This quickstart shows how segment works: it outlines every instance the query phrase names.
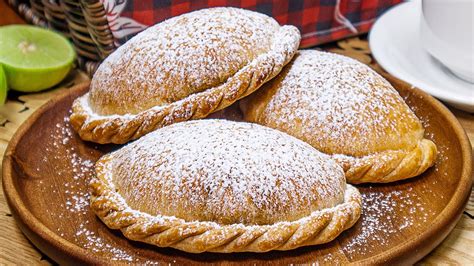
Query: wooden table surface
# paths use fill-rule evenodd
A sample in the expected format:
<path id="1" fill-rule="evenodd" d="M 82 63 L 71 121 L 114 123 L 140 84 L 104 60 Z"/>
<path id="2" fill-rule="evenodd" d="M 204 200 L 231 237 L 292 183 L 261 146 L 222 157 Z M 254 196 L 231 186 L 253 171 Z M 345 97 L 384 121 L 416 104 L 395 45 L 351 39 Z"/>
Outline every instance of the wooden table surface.
<path id="1" fill-rule="evenodd" d="M 431 264 L 474 265 L 474 192 L 472 192 L 468 205 L 456 227 L 442 243 L 442 244 L 421 261 L 420 264 Z M 10 213 L 1 189 L 0 191 L 0 264 L 21 264 L 25 265 L 50 264 L 54 263 L 31 244 L 20 231 Z M 54 95 L 57 90 L 42 93 L 26 95 L 16 95 L 0 108 L 0 153 L 2 157 L 9 140 L 17 128 L 30 114 Z M 355 39 L 347 42 L 339 42 L 337 47 L 328 49 L 334 52 L 347 54 L 373 66 L 372 60 L 369 55 L 363 53 L 351 54 L 351 48 L 346 46 L 366 46 L 366 42 Z M 474 143 L 474 115 L 450 108 L 466 131 L 471 143 Z M 8 7 L 4 1 L 0 0 L 0 25 L 25 23 L 13 10 Z M 87 78 L 81 71 L 75 71 L 69 78 L 71 82 L 78 82 Z"/>

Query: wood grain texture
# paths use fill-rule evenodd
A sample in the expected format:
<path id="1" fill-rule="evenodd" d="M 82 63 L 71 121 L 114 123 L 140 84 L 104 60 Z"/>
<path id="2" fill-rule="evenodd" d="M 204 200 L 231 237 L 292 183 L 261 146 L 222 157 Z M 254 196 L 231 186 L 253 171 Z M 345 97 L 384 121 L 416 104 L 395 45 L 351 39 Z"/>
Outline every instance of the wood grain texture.
<path id="1" fill-rule="evenodd" d="M 441 245 L 418 263 L 429 265 L 447 264 L 456 265 L 468 265 L 474 263 L 474 254 L 472 250 L 474 243 L 474 194 L 472 193 L 466 210 L 455 228 Z M 0 191 L 0 235 L 0 264 L 48 265 L 52 262 L 38 251 L 22 234 L 12 216 L 4 198 L 2 189 Z M 0 107 L 0 153 L 2 154 L 8 142 L 19 125 L 36 109 L 56 93 L 54 90 L 47 93 L 32 94 L 10 99 L 6 106 Z M 370 56 L 370 52 L 366 39 L 352 38 L 351 39 L 339 42 L 337 46 L 333 45 L 324 48 L 332 51 L 350 56 L 372 66 L 377 70 L 382 71 Z M 474 143 L 474 115 L 461 111 L 451 109 L 466 131 L 471 143 Z M 25 23 L 4 2 L 0 0 L 0 25 L 16 23 Z M 86 75 L 80 74 L 82 80 Z"/>
<path id="2" fill-rule="evenodd" d="M 0 106 L 0 119 L 1 123 L 0 130 L 0 153 L 2 157 L 10 139 L 21 124 L 35 111 L 54 96 L 71 87 L 88 79 L 87 75 L 80 71 L 74 71 L 61 83 L 55 88 L 41 93 L 33 94 L 26 94 L 19 96 L 15 99 L 9 99 L 4 106 Z M 40 252 L 27 240 L 18 227 L 10 212 L 3 194 L 3 190 L 0 191 L 0 265 L 5 264 L 50 264 L 51 262 L 47 257 Z M 0 167 L 2 163 L 0 160 Z"/>

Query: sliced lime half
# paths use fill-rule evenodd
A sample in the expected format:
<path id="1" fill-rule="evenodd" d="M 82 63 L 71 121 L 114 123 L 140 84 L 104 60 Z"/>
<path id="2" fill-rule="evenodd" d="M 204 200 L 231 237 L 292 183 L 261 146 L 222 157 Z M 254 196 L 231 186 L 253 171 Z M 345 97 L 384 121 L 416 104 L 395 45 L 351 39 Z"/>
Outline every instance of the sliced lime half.
<path id="1" fill-rule="evenodd" d="M 75 52 L 72 46 L 68 40 L 59 34 L 52 31 L 33 26 L 23 25 L 11 25 L 0 27 L 0 64 L 2 64 L 7 78 L 8 87 L 15 90 L 26 92 L 31 92 L 38 91 L 49 88 L 59 83 L 68 73 L 71 69 L 75 58 Z"/>

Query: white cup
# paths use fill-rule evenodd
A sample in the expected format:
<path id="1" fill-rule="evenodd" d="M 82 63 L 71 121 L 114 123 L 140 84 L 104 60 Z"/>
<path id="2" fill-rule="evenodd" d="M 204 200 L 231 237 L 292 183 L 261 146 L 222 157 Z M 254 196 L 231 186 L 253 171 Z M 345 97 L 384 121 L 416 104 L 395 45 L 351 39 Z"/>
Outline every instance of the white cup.
<path id="1" fill-rule="evenodd" d="M 474 4 L 474 0 L 422 0 L 421 33 L 421 38 L 423 46 L 429 53 L 449 69 L 457 76 L 474 84 Z"/>

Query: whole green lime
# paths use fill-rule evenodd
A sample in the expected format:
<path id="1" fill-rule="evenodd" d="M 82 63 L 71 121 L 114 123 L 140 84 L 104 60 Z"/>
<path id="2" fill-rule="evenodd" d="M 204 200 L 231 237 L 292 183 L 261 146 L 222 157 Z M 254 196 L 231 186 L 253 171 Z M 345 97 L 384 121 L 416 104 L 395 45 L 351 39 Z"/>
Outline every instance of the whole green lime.
<path id="1" fill-rule="evenodd" d="M 7 95 L 7 82 L 5 74 L 3 70 L 2 65 L 0 65 L 0 105 L 3 105 L 5 102 Z"/>
<path id="2" fill-rule="evenodd" d="M 68 73 L 71 69 L 76 56 L 73 48 L 69 41 L 59 34 L 52 31 L 33 26 L 25 25 L 9 25 L 0 27 L 0 64 L 2 64 L 7 78 L 8 88 L 24 92 L 35 92 L 49 88 L 59 83 Z"/>

